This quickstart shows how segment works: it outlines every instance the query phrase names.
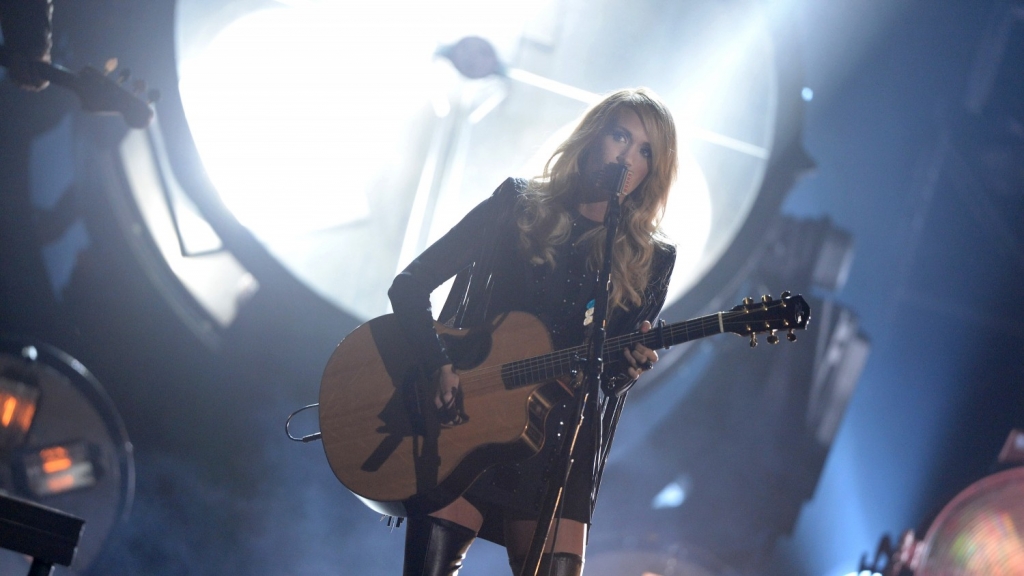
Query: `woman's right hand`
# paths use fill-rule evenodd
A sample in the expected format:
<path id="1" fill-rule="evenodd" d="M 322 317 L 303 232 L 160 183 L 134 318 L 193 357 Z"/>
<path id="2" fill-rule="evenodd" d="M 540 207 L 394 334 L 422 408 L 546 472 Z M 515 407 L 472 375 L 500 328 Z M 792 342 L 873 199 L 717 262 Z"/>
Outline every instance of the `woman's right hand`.
<path id="1" fill-rule="evenodd" d="M 464 408 L 459 376 L 454 371 L 451 364 L 446 364 L 440 369 L 438 386 L 435 398 L 435 405 L 438 410 L 440 423 L 443 428 L 448 428 L 462 424 L 468 421 L 469 417 Z"/>
<path id="2" fill-rule="evenodd" d="M 435 404 L 436 408 L 441 409 L 447 406 L 451 406 L 455 400 L 455 395 L 460 383 L 459 376 L 455 373 L 451 364 L 446 364 L 440 369 L 437 393 L 435 397 Z"/>

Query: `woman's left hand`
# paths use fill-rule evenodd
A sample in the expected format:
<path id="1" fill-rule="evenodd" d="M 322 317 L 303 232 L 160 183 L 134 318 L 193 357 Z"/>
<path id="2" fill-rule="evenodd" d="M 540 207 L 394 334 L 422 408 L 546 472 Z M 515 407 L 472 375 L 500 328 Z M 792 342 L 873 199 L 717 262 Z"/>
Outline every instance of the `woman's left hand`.
<path id="1" fill-rule="evenodd" d="M 639 377 L 642 373 L 651 369 L 658 360 L 658 354 L 654 351 L 640 344 L 636 344 L 632 349 L 628 348 L 623 349 L 627 361 L 629 365 L 627 370 L 630 378 L 635 379 Z M 640 328 L 641 333 L 647 333 L 652 327 L 650 321 L 644 321 Z"/>

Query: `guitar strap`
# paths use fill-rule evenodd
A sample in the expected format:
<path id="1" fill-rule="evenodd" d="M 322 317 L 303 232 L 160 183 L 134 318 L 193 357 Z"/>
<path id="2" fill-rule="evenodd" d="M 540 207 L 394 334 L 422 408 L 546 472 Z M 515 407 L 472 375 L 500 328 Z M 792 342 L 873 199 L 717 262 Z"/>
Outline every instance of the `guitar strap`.
<path id="1" fill-rule="evenodd" d="M 494 197 L 500 201 L 501 209 L 495 232 L 482 244 L 477 257 L 471 265 L 458 273 L 439 316 L 439 321 L 453 328 L 459 328 L 479 326 L 487 319 L 490 299 L 493 286 L 493 266 L 495 253 L 500 240 L 511 224 L 516 202 L 528 183 L 525 179 L 509 178 L 494 193 Z"/>

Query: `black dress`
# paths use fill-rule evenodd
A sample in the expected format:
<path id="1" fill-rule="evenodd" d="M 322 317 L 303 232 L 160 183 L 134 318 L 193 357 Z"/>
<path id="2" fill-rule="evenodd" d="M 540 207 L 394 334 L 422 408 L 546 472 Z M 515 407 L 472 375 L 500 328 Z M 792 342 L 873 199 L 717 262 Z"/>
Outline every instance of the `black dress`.
<path id="1" fill-rule="evenodd" d="M 585 335 L 584 318 L 596 292 L 596 273 L 587 270 L 585 250 L 575 244 L 584 233 L 600 225 L 571 210 L 573 226 L 569 241 L 555 247 L 555 267 L 532 264 L 518 253 L 518 231 L 515 222 L 519 199 L 528 182 L 510 178 L 397 276 L 389 292 L 392 306 L 425 370 L 430 374 L 450 362 L 433 328 L 429 294 L 438 286 L 457 274 L 457 279 L 439 321 L 469 327 L 502 312 L 517 310 L 534 314 L 548 327 L 556 350 L 583 343 Z M 537 519 L 556 453 L 556 438 L 571 412 L 568 401 L 554 408 L 549 416 L 543 450 L 524 462 L 498 465 L 486 471 L 463 495 L 484 514 L 485 522 L 479 536 L 502 544 L 502 519 Z M 673 247 L 657 243 L 650 282 L 645 290 L 641 307 L 612 311 L 608 324 L 609 338 L 636 330 L 644 320 L 654 322 L 663 305 L 675 257 Z M 574 465 L 565 494 L 562 517 L 589 524 L 592 510 L 592 468 L 588 465 Z M 580 446 L 584 449 L 576 461 L 586 463 L 593 459 L 593 430 L 584 428 Z M 625 372 L 624 362 L 614 362 L 618 356 L 606 360 L 606 371 L 614 375 Z"/>

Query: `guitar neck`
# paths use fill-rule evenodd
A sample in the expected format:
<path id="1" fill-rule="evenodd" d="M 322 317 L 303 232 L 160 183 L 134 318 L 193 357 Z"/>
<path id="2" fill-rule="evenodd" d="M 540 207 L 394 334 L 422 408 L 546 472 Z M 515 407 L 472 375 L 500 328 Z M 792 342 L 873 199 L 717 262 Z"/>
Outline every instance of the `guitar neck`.
<path id="1" fill-rule="evenodd" d="M 641 344 L 650 349 L 657 350 L 725 332 L 731 312 L 721 312 L 698 318 L 658 327 L 645 333 L 637 331 L 626 335 L 607 339 L 603 348 L 603 357 L 607 358 L 619 351 L 637 344 Z M 502 366 L 502 379 L 509 388 L 513 388 L 556 379 L 570 374 L 579 359 L 584 358 L 587 352 L 586 347 L 581 345 L 539 356 L 509 363 Z"/>
<path id="2" fill-rule="evenodd" d="M 679 344 L 726 332 L 726 325 L 730 320 L 730 312 L 719 312 L 714 314 L 655 328 L 645 333 L 639 331 L 607 340 L 604 347 L 605 358 L 611 353 L 637 344 L 641 344 L 653 350 L 658 350 Z"/>
<path id="3" fill-rule="evenodd" d="M 773 300 L 767 294 L 758 302 L 746 297 L 742 304 L 724 312 L 719 312 L 694 319 L 656 327 L 646 332 L 637 332 L 608 339 L 603 346 L 602 355 L 604 359 L 618 360 L 621 351 L 637 344 L 656 350 L 710 336 L 727 332 L 751 337 L 751 346 L 756 346 L 756 334 L 769 332 L 768 342 L 773 344 L 779 341 L 776 330 L 788 330 L 787 339 L 795 342 L 794 330 L 805 329 L 810 319 L 810 309 L 805 299 L 784 291 L 780 300 Z M 575 365 L 588 354 L 585 346 L 578 346 L 548 354 L 506 364 L 501 367 L 502 380 L 508 388 L 513 388 L 553 380 L 570 374 Z"/>

